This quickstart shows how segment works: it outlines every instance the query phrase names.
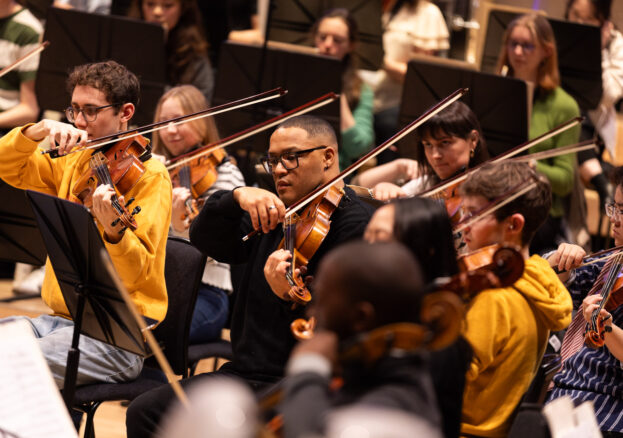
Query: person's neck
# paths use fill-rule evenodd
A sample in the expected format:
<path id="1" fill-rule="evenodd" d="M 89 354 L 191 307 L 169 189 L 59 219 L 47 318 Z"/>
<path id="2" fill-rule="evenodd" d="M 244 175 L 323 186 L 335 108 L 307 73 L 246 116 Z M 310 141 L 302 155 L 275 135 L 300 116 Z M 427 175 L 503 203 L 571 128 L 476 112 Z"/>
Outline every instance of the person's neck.
<path id="1" fill-rule="evenodd" d="M 539 72 L 515 71 L 514 73 L 514 77 L 531 83 L 535 86 L 537 85 L 538 73 Z"/>
<path id="2" fill-rule="evenodd" d="M 0 18 L 4 18 L 9 16 L 22 9 L 22 7 L 16 2 L 12 0 L 7 0 L 9 1 L 0 1 Z"/>

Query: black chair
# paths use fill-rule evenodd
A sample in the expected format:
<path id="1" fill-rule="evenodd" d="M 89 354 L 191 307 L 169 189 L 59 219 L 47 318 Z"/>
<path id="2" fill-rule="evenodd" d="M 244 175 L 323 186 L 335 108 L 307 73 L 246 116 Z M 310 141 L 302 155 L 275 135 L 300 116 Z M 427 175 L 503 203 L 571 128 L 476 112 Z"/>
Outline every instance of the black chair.
<path id="1" fill-rule="evenodd" d="M 193 344 L 189 345 L 188 358 L 190 376 L 194 376 L 199 362 L 203 359 L 214 358 L 214 362 L 212 372 L 217 370 L 218 359 L 232 360 L 233 356 L 232 347 L 229 341 L 223 339 L 219 339 L 214 341 L 198 344 Z M 230 265 L 230 270 L 231 280 L 234 292 L 229 297 L 230 318 L 231 316 L 231 310 L 234 305 L 235 297 L 237 296 L 236 292 L 239 288 L 245 268 L 245 264 Z M 225 325 L 225 328 L 230 328 L 229 318 Z"/>
<path id="2" fill-rule="evenodd" d="M 159 326 L 154 329 L 154 335 L 163 349 L 165 355 L 175 374 L 188 378 L 188 337 L 198 289 L 206 261 L 206 257 L 185 239 L 176 237 L 169 237 L 167 242 L 165 266 L 165 277 L 168 294 L 168 310 L 165 318 Z M 87 414 L 84 437 L 95 437 L 93 418 L 100 404 L 106 401 L 132 400 L 143 393 L 168 382 L 153 357 L 146 359 L 143 370 L 136 380 L 123 383 L 99 383 L 77 387 L 74 399 L 74 408 Z"/>
<path id="3" fill-rule="evenodd" d="M 547 422 L 541 411 L 546 398 L 548 387 L 553 377 L 561 367 L 562 363 L 560 355 L 556 353 L 544 355 L 538 370 L 534 378 L 516 410 L 514 419 L 507 438 L 522 438 L 528 436 L 532 438 L 549 438 L 550 434 Z"/>

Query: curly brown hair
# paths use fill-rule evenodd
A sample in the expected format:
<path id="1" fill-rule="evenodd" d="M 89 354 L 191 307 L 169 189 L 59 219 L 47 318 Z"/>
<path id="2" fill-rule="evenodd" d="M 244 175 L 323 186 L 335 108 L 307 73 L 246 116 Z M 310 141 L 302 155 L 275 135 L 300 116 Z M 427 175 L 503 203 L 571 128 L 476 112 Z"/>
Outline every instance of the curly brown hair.
<path id="1" fill-rule="evenodd" d="M 135 107 L 139 104 L 140 88 L 140 84 L 138 78 L 124 66 L 111 60 L 102 62 L 81 65 L 76 67 L 71 71 L 67 80 L 67 90 L 71 96 L 76 86 L 89 86 L 102 92 L 110 104 L 114 104 L 115 109 L 117 112 L 124 103 L 132 103 Z"/>

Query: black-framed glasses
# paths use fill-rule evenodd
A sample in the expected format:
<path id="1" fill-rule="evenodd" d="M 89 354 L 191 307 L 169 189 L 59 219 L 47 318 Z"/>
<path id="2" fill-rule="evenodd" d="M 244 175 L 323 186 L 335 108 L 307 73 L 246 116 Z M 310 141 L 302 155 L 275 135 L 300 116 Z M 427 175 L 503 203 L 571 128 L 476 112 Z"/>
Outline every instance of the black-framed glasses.
<path id="1" fill-rule="evenodd" d="M 531 43 L 515 41 L 516 40 L 509 40 L 507 44 L 508 46 L 511 50 L 515 50 L 517 47 L 521 47 L 523 52 L 526 53 L 531 53 L 535 50 L 535 45 Z"/>
<path id="2" fill-rule="evenodd" d="M 71 106 L 65 109 L 65 114 L 67 118 L 70 123 L 74 123 L 76 118 L 79 113 L 82 113 L 84 118 L 88 122 L 94 122 L 96 119 L 99 112 L 104 109 L 115 106 L 117 106 L 120 104 L 110 104 L 97 107 L 88 105 L 83 108 L 75 107 Z"/>
<path id="3" fill-rule="evenodd" d="M 280 162 L 286 170 L 295 170 L 299 165 L 299 157 L 307 154 L 313 151 L 326 148 L 328 146 L 320 146 L 303 150 L 297 150 L 285 152 L 277 156 L 265 156 L 260 158 L 260 162 L 266 171 L 268 173 L 272 173 L 274 169 L 278 164 Z"/>
<path id="4" fill-rule="evenodd" d="M 605 206 L 606 215 L 616 221 L 620 219 L 623 214 L 623 210 L 619 209 L 619 208 L 616 203 L 612 202 L 608 202 Z"/>

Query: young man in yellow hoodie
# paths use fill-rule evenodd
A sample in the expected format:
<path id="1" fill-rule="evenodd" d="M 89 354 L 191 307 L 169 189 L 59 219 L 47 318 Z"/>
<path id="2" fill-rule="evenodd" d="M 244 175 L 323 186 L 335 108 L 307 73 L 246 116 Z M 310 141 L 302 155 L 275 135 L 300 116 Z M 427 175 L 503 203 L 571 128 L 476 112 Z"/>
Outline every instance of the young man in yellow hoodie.
<path id="1" fill-rule="evenodd" d="M 551 202 L 551 190 L 548 182 L 538 175 L 525 163 L 507 162 L 483 167 L 468 178 L 461 187 L 464 213 L 474 216 L 495 201 L 509 196 L 509 189 L 529 180 L 536 181 L 536 187 L 492 213 L 485 216 L 465 230 L 464 239 L 469 249 L 474 250 L 493 244 L 514 244 L 521 252 L 525 261 L 523 276 L 510 287 L 481 291 L 468 304 L 463 334 L 473 348 L 473 358 L 466 377 L 461 429 L 462 435 L 489 437 L 505 437 L 510 427 L 512 414 L 537 371 L 550 331 L 566 328 L 571 320 L 572 303 L 569 293 L 546 261 L 537 255 L 529 256 L 529 244 L 537 229 L 547 217 Z"/>
<path id="2" fill-rule="evenodd" d="M 113 61 L 77 66 L 68 78 L 68 90 L 71 95 L 71 105 L 66 111 L 67 118 L 76 126 L 50 120 L 46 120 L 16 128 L 0 139 L 0 178 L 19 189 L 31 189 L 78 202 L 72 192 L 76 183 L 88 169 L 93 150 L 85 150 L 54 159 L 40 153 L 39 145 L 46 137 L 63 155 L 85 140 L 125 131 L 133 114 L 140 94 L 138 78 L 124 67 Z M 142 315 L 162 321 L 167 313 L 167 297 L 164 275 L 165 251 L 171 213 L 171 185 L 168 173 L 162 164 L 147 154 L 141 157 L 146 170 L 138 181 L 125 195 L 126 199 L 135 198 L 134 205 L 141 206 L 141 213 L 135 216 L 138 229 L 121 231 L 119 225 L 112 225 L 117 216 L 110 201 L 115 189 L 101 184 L 93 193 L 93 206 L 91 210 L 106 247 L 118 272 Z M 43 315 L 34 319 L 28 319 L 59 388 L 63 388 L 66 363 L 74 326 L 51 265 L 48 259 L 41 297 L 53 311 L 53 315 Z M 82 335 L 80 342 L 80 356 L 77 384 L 81 385 L 101 381 L 124 381 L 136 378 L 141 371 L 143 361 L 141 357 Z"/>

